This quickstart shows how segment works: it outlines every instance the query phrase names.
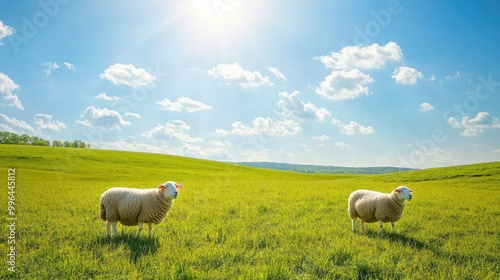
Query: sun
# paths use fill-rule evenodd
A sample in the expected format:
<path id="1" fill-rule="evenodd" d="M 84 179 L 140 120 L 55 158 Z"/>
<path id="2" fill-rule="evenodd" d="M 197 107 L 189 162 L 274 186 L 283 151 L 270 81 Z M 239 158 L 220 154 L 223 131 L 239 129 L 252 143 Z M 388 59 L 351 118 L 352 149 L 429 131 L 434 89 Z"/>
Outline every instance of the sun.
<path id="1" fill-rule="evenodd" d="M 186 22 L 189 26 L 189 30 L 196 32 L 202 32 L 206 34 L 221 36 L 236 36 L 247 30 L 252 20 L 248 10 L 249 8 L 243 0 L 216 0 L 212 1 L 202 0 L 190 0 L 185 2 L 188 10 Z"/>
<path id="2" fill-rule="evenodd" d="M 263 4 L 258 0 L 247 1 L 243 0 L 186 0 L 182 1 L 177 1 L 173 4 L 162 6 L 163 9 L 158 9 L 158 13 L 165 9 L 168 10 L 168 16 L 164 17 L 164 21 L 150 34 L 169 34 L 164 38 L 170 42 L 175 35 L 185 47 L 183 50 L 186 54 L 192 52 L 194 55 L 198 53 L 225 55 L 237 50 L 240 44 L 245 44 L 259 32 L 263 30 L 264 18 L 262 12 L 266 10 Z M 164 31 L 173 33 L 162 33 Z"/>
<path id="3" fill-rule="evenodd" d="M 189 4 L 191 8 L 199 17 L 211 20 L 215 20 L 224 21 L 231 17 L 231 14 L 239 9 L 244 7 L 243 2 L 243 0 L 216 0 L 212 1 L 200 0 L 190 0 Z"/>

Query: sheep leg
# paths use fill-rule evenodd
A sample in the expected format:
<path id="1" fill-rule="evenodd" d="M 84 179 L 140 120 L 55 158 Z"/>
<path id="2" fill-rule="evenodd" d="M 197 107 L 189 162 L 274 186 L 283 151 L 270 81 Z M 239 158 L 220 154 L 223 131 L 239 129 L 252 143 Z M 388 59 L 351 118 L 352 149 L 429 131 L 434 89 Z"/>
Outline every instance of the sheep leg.
<path id="1" fill-rule="evenodd" d="M 140 231 L 141 232 L 143 227 L 143 223 L 141 222 L 139 222 L 138 225 L 137 237 L 141 236 L 140 235 Z"/>
<path id="2" fill-rule="evenodd" d="M 383 233 L 383 221 L 378 221 L 379 223 L 379 233 Z"/>
<path id="3" fill-rule="evenodd" d="M 152 236 L 152 229 L 153 225 L 154 224 L 150 223 L 148 225 L 149 232 L 148 237 L 151 238 Z"/>
<path id="4" fill-rule="evenodd" d="M 114 236 L 117 237 L 118 235 L 116 223 L 117 225 L 117 222 L 106 221 L 107 236 L 110 237 L 111 237 L 110 227 L 114 228 L 113 229 Z"/>
<path id="5" fill-rule="evenodd" d="M 111 225 L 113 229 L 114 235 L 116 237 L 118 237 L 117 224 L 117 222 L 112 222 Z"/>
<path id="6" fill-rule="evenodd" d="M 356 230 L 356 219 L 358 218 L 352 218 L 352 230 L 355 234 Z"/>
<path id="7" fill-rule="evenodd" d="M 361 227 L 363 231 L 367 231 L 365 229 L 364 222 L 362 219 L 360 223 L 361 225 Z"/>
<path id="8" fill-rule="evenodd" d="M 395 222 L 391 222 L 392 229 L 392 233 L 395 234 L 396 233 L 395 230 Z"/>
<path id="9" fill-rule="evenodd" d="M 106 221 L 106 225 L 107 235 L 109 237 L 111 237 L 110 231 L 110 227 L 111 223 L 110 221 Z"/>

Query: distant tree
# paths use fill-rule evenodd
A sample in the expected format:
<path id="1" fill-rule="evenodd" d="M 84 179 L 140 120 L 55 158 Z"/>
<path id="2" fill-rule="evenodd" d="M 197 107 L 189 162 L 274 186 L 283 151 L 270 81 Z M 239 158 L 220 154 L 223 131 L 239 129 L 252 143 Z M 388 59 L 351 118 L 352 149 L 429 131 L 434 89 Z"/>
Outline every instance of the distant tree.
<path id="1" fill-rule="evenodd" d="M 80 148 L 86 148 L 86 143 L 85 142 L 81 140 L 77 140 L 78 142 L 78 143 L 77 147 Z"/>
<path id="2" fill-rule="evenodd" d="M 65 147 L 86 148 L 90 148 L 90 144 L 87 143 L 81 140 L 74 140 L 73 142 L 56 140 L 50 141 L 37 136 L 31 136 L 27 134 L 17 135 L 19 134 L 4 131 L 0 131 L 0 144 L 6 144 L 27 145 L 42 146 Z"/>
<path id="3" fill-rule="evenodd" d="M 86 143 L 84 141 L 80 140 L 74 140 L 71 145 L 74 148 L 84 148 L 86 147 Z"/>
<path id="4" fill-rule="evenodd" d="M 32 144 L 31 138 L 32 137 L 27 134 L 22 134 L 19 138 L 19 140 L 15 141 L 16 142 L 12 144 L 30 145 Z"/>
<path id="5" fill-rule="evenodd" d="M 11 134 L 13 133 L 1 131 L 0 134 L 0 143 L 3 144 L 11 144 L 11 136 L 12 138 Z"/>
<path id="6" fill-rule="evenodd" d="M 7 132 L 5 135 L 6 139 L 5 140 L 5 144 L 18 144 L 19 140 L 20 140 L 19 135 L 18 135 L 14 133 Z"/>
<path id="7" fill-rule="evenodd" d="M 7 132 L 1 131 L 0 134 L 0 142 L 1 144 L 5 144 L 5 143 L 7 140 L 9 136 L 9 133 Z"/>
<path id="8" fill-rule="evenodd" d="M 63 147 L 63 143 L 59 140 L 55 140 L 52 142 L 52 146 L 55 147 Z"/>
<path id="9" fill-rule="evenodd" d="M 81 141 L 80 145 L 79 143 L 79 148 L 81 148 L 85 149 L 87 147 L 87 143 L 86 143 L 83 141 Z"/>
<path id="10" fill-rule="evenodd" d="M 380 174 L 411 170 L 410 168 L 383 167 L 346 167 L 332 166 L 310 165 L 290 164 L 286 163 L 266 162 L 239 162 L 242 164 L 257 167 L 269 168 L 273 169 L 284 170 L 306 173 L 320 173 L 343 174 Z"/>
<path id="11" fill-rule="evenodd" d="M 31 141 L 31 145 L 40 146 L 50 146 L 50 141 L 44 139 L 39 137 L 32 137 Z"/>

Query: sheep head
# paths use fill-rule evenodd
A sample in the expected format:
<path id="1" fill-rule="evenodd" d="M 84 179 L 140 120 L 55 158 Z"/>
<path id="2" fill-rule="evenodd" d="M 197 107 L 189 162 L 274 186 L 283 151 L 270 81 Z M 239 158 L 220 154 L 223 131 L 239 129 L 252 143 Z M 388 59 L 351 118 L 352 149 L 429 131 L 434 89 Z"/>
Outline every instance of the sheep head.
<path id="1" fill-rule="evenodd" d="M 394 190 L 394 192 L 400 201 L 405 200 L 409 200 L 409 202 L 412 198 L 412 194 L 413 190 L 405 186 L 401 186 Z"/>
<path id="2" fill-rule="evenodd" d="M 184 188 L 183 187 L 183 186 L 174 182 L 170 181 L 167 182 L 157 187 L 161 192 L 163 192 L 165 198 L 168 199 L 173 199 L 177 198 L 178 194 L 178 189 Z"/>

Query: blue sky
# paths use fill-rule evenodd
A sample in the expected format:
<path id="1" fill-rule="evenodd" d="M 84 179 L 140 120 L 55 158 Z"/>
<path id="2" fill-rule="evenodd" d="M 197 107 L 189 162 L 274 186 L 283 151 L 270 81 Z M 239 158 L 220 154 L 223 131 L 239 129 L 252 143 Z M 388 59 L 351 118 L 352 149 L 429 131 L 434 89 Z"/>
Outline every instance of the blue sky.
<path id="1" fill-rule="evenodd" d="M 42 0 L 38 1 L 0 1 L 0 130 L 40 136 L 52 140 L 81 140 L 91 143 L 93 148 L 155 152 L 226 161 L 264 161 L 349 166 L 394 166 L 424 168 L 500 160 L 500 16 L 500 4 L 496 1 L 421 1 L 399 0 L 379 1 L 263 1 L 259 0 L 113 1 Z"/>

